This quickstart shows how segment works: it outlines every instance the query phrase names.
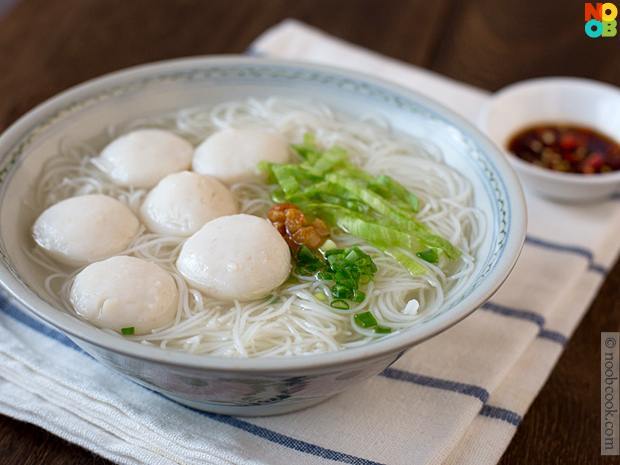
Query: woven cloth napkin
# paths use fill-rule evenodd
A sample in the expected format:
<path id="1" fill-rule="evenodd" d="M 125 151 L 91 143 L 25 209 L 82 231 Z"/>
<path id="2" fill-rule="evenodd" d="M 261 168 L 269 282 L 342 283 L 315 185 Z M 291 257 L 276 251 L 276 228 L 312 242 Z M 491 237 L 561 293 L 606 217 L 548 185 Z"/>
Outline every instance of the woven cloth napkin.
<path id="1" fill-rule="evenodd" d="M 61 334 L 41 322 L 5 296 L 0 299 L 0 413 L 35 424 L 118 463 L 129 464 L 375 464 L 492 464 L 498 461 L 601 284 L 620 247 L 620 210 L 617 198 L 584 207 L 553 204 L 527 194 L 529 227 L 522 255 L 508 280 L 486 305 L 458 325 L 409 351 L 385 372 L 321 404 L 299 412 L 266 418 L 243 418 L 198 412 L 169 400 L 126 379 L 90 358 Z M 260 36 L 249 51 L 255 55 L 311 61 L 345 67 L 382 77 L 432 97 L 472 121 L 488 93 L 342 42 L 295 21 L 285 21 Z"/>

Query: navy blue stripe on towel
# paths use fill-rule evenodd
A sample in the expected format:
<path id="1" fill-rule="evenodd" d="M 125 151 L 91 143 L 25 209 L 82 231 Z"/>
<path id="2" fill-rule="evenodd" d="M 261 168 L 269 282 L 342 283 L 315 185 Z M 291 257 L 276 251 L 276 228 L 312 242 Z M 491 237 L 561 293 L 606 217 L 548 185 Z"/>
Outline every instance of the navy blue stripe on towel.
<path id="1" fill-rule="evenodd" d="M 545 329 L 544 326 L 546 322 L 543 316 L 535 312 L 507 307 L 489 302 L 484 303 L 481 308 L 481 309 L 489 311 L 509 317 L 530 321 L 539 326 L 540 330 L 538 337 L 553 341 L 565 346 L 569 338 L 556 331 Z"/>
<path id="2" fill-rule="evenodd" d="M 530 311 L 526 310 L 516 309 L 509 307 L 503 306 L 489 302 L 487 302 L 482 305 L 481 309 L 482 309 L 513 318 L 515 318 L 530 321 L 536 324 L 542 329 L 545 323 L 545 318 L 541 315 L 535 312 Z"/>
<path id="3" fill-rule="evenodd" d="M 0 295 L 0 310 L 7 315 L 41 334 L 53 339 L 68 347 L 72 348 L 78 351 L 83 352 L 77 345 L 61 332 L 47 325 L 35 318 L 20 310 L 1 294 Z"/>
<path id="4" fill-rule="evenodd" d="M 522 417 L 515 412 L 505 409 L 484 404 L 479 413 L 479 415 L 487 417 L 504 421 L 509 423 L 515 426 L 518 426 L 522 420 Z"/>
<path id="5" fill-rule="evenodd" d="M 568 338 L 562 334 L 556 331 L 549 330 L 542 328 L 541 329 L 537 337 L 550 340 L 558 343 L 564 346 L 568 343 Z"/>
<path id="6" fill-rule="evenodd" d="M 295 439 L 239 419 L 235 417 L 224 415 L 205 412 L 190 408 L 191 410 L 204 415 L 216 421 L 229 425 L 247 432 L 253 435 L 294 450 L 322 458 L 342 463 L 354 465 L 380 465 L 379 463 L 321 447 L 307 442 Z"/>
<path id="7" fill-rule="evenodd" d="M 529 236 L 526 236 L 525 243 L 561 252 L 574 254 L 582 256 L 588 260 L 588 265 L 589 269 L 603 275 L 607 274 L 606 268 L 600 265 L 594 263 L 594 257 L 592 252 L 582 247 L 564 245 Z"/>
<path id="8" fill-rule="evenodd" d="M 408 382 L 419 385 L 455 392 L 475 397 L 482 401 L 483 405 L 478 415 L 480 415 L 507 422 L 516 426 L 521 422 L 521 416 L 515 412 L 505 409 L 485 404 L 489 397 L 488 391 L 481 387 L 473 385 L 424 376 L 391 368 L 387 368 L 380 375 L 388 378 Z"/>
<path id="9" fill-rule="evenodd" d="M 378 375 L 392 379 L 407 382 L 418 385 L 450 391 L 478 398 L 483 403 L 487 401 L 489 397 L 488 391 L 482 387 L 448 380 L 421 375 L 392 368 L 388 368 Z"/>

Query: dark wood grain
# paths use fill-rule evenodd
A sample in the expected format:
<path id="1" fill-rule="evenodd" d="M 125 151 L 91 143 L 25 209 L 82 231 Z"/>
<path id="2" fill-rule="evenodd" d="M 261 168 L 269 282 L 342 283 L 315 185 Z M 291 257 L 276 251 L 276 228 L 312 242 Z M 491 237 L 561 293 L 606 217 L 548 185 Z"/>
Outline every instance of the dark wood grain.
<path id="1" fill-rule="evenodd" d="M 614 38 L 603 38 L 593 39 L 586 36 L 584 28 L 584 2 L 517 0 L 477 0 L 452 3 L 441 41 L 428 67 L 444 75 L 490 90 L 496 90 L 516 81 L 547 75 L 560 75 L 592 78 L 618 85 L 620 81 L 620 67 L 617 60 L 620 50 L 619 41 Z"/>
<path id="2" fill-rule="evenodd" d="M 79 82 L 132 65 L 181 56 L 243 52 L 262 31 L 291 16 L 341 38 L 376 51 L 492 91 L 524 78 L 547 75 L 570 75 L 588 77 L 620 85 L 620 37 L 591 39 L 584 34 L 583 2 L 515 0 L 416 1 L 336 0 L 209 0 L 131 0 L 24 0 L 0 22 L 0 130 L 6 127 L 38 103 Z M 526 463 L 613 463 L 613 459 L 601 460 L 599 453 L 599 332 L 620 329 L 620 262 L 609 274 L 595 302 L 576 331 L 551 376 L 524 419 L 503 458 L 501 464 Z M 0 464 L 105 464 L 109 462 L 32 425 L 0 416 Z"/>
<path id="3" fill-rule="evenodd" d="M 76 445 L 68 442 L 38 427 L 6 417 L 0 415 L 0 462 L 4 465 L 40 465 L 44 464 L 63 465 L 109 465 L 113 463 L 95 454 Z"/>
<path id="4" fill-rule="evenodd" d="M 388 5 L 372 0 L 355 1 L 309 0 L 245 0 L 232 3 L 224 0 L 198 1 L 133 0 L 129 2 L 115 0 L 25 0 L 4 18 L 0 32 L 0 126 L 4 128 L 38 103 L 73 85 L 103 74 L 137 64 L 183 56 L 230 53 L 242 53 L 260 33 L 288 17 L 296 18 L 348 40 L 419 65 L 425 65 L 435 47 L 438 31 L 432 24 L 441 24 L 447 1 L 425 2 L 391 1 Z"/>

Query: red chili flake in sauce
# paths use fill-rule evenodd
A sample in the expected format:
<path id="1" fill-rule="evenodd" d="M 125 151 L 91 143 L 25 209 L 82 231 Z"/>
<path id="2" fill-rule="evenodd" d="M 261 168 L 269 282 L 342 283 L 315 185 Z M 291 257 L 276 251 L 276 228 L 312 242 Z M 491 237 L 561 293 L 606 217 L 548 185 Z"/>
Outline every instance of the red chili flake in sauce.
<path id="1" fill-rule="evenodd" d="M 620 145 L 602 134 L 587 128 L 564 125 L 541 125 L 529 128 L 517 134 L 510 140 L 508 148 L 513 154 L 526 161 L 542 167 L 558 171 L 586 174 L 602 173 L 620 170 Z"/>
<path id="2" fill-rule="evenodd" d="M 291 248 L 297 252 L 303 244 L 312 249 L 318 249 L 325 241 L 329 233 L 329 229 L 321 219 L 317 218 L 308 225 L 304 214 L 299 210 L 298 206 L 290 202 L 283 203 L 275 204 L 268 212 L 267 217 L 280 233 Z"/>

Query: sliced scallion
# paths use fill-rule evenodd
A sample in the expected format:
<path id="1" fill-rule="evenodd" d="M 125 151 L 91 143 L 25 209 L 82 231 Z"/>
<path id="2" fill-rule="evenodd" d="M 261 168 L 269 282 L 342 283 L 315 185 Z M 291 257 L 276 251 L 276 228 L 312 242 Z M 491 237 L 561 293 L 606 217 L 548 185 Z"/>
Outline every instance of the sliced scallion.
<path id="1" fill-rule="evenodd" d="M 354 320 L 360 327 L 364 328 L 368 328 L 378 325 L 377 321 L 371 312 L 369 311 L 354 315 Z"/>
<path id="2" fill-rule="evenodd" d="M 337 245 L 331 240 L 327 239 L 319 249 L 323 254 L 325 254 L 329 251 L 335 249 L 337 249 Z"/>
<path id="3" fill-rule="evenodd" d="M 346 301 L 339 299 L 335 299 L 337 300 L 333 300 L 330 304 L 331 307 L 339 309 L 347 310 L 349 309 L 349 305 Z"/>
<path id="4" fill-rule="evenodd" d="M 375 333 L 390 333 L 392 332 L 391 328 L 379 326 L 376 326 L 374 329 Z"/>
<path id="5" fill-rule="evenodd" d="M 437 253 L 434 249 L 430 249 L 425 251 L 419 252 L 416 255 L 420 258 L 430 263 L 437 263 L 438 261 L 438 257 Z"/>

